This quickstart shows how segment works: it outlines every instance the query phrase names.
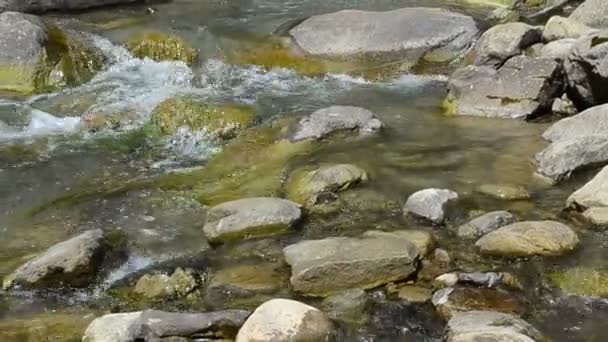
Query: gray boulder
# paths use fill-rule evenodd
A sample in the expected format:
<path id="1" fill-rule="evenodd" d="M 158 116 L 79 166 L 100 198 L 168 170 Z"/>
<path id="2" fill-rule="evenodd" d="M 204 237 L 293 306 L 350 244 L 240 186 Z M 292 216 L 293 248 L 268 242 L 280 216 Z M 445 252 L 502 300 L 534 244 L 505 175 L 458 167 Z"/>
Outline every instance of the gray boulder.
<path id="1" fill-rule="evenodd" d="M 552 104 L 551 111 L 555 114 L 563 117 L 567 117 L 575 115 L 579 112 L 572 100 L 565 94 L 560 98 L 556 98 Z"/>
<path id="2" fill-rule="evenodd" d="M 458 199 L 458 195 L 457 193 L 447 189 L 437 189 L 432 188 L 421 190 L 411 195 L 407 200 L 403 210 L 406 215 L 411 214 L 415 216 L 424 218 L 436 224 L 440 224 L 444 222 L 446 213 L 447 204 L 450 202 Z"/>
<path id="3" fill-rule="evenodd" d="M 363 108 L 350 106 L 333 106 L 318 110 L 300 120 L 294 129 L 291 138 L 292 141 L 298 141 L 308 139 L 314 139 L 316 140 L 324 138 L 334 133 L 347 131 L 354 131 L 360 134 L 370 134 L 376 132 L 381 129 L 383 125 L 381 121 L 377 119 L 372 112 Z"/>
<path id="4" fill-rule="evenodd" d="M 207 219 L 203 229 L 204 234 L 210 242 L 224 242 L 279 234 L 284 233 L 298 221 L 302 217 L 302 212 L 298 204 L 284 199 L 276 198 L 261 198 L 249 198 L 226 202 L 211 208 L 207 214 Z"/>
<path id="5" fill-rule="evenodd" d="M 481 254 L 490 255 L 511 257 L 546 256 L 555 256 L 564 254 L 575 249 L 579 243 L 578 235 L 569 227 L 561 223 L 553 221 L 527 221 L 511 224 L 489 233 L 477 241 L 476 244 Z"/>
<path id="6" fill-rule="evenodd" d="M 496 342 L 500 341 L 519 342 L 526 342 L 543 341 L 547 339 L 535 328 L 525 321 L 515 316 L 510 314 L 492 311 L 470 311 L 455 313 L 447 324 L 446 342 L 468 342 L 481 341 Z"/>
<path id="7" fill-rule="evenodd" d="M 491 28 L 484 33 L 476 44 L 474 51 L 476 56 L 475 65 L 486 65 L 496 67 L 501 66 L 505 61 L 514 56 L 519 55 L 527 48 L 541 41 L 542 31 L 542 27 L 533 26 L 519 22 L 514 22 L 497 25 Z"/>
<path id="8" fill-rule="evenodd" d="M 13 287 L 30 288 L 63 287 L 85 287 L 94 281 L 97 272 L 103 260 L 107 246 L 102 229 L 88 231 L 52 246 L 47 250 L 21 266 L 11 275 L 4 280 L 4 287 L 9 288 Z"/>
<path id="9" fill-rule="evenodd" d="M 538 57 L 555 59 L 556 61 L 563 62 L 569 55 L 577 42 L 577 39 L 561 39 L 552 41 L 542 47 Z"/>
<path id="10" fill-rule="evenodd" d="M 553 142 L 578 138 L 594 135 L 604 135 L 608 136 L 608 104 L 604 105 L 601 105 L 590 108 L 574 116 L 560 120 L 547 129 L 543 134 L 542 137 L 546 140 Z"/>
<path id="11" fill-rule="evenodd" d="M 506 211 L 495 211 L 487 213 L 475 218 L 467 223 L 458 227 L 457 230 L 457 235 L 462 238 L 469 239 L 476 239 L 486 234 L 499 228 L 510 224 L 516 221 L 515 216 Z"/>
<path id="12" fill-rule="evenodd" d="M 448 114 L 520 119 L 529 118 L 542 113 L 550 108 L 554 98 L 562 94 L 564 87 L 564 79 L 561 64 L 551 59 L 517 56 L 508 60 L 498 71 L 491 67 L 485 66 L 469 66 L 457 69 L 450 77 L 448 84 L 448 97 L 444 104 Z"/>
<path id="13" fill-rule="evenodd" d="M 570 19 L 574 20 L 592 27 L 603 28 L 608 28 L 608 3 L 604 0 L 587 0 L 582 4 L 570 15 Z"/>
<path id="14" fill-rule="evenodd" d="M 605 103 L 608 103 L 608 94 L 605 90 L 608 86 L 608 31 L 603 31 L 598 33 L 589 35 L 579 39 L 564 62 L 564 68 L 567 75 L 569 86 L 569 93 L 579 108 L 586 108 Z"/>
<path id="15" fill-rule="evenodd" d="M 156 341 L 163 338 L 174 337 L 207 337 L 231 339 L 235 337 L 238 330 L 244 323 L 251 312 L 242 310 L 231 310 L 201 313 L 175 313 L 153 310 L 105 315 L 94 320 L 86 329 L 82 341 L 86 342 L 113 342 Z"/>
<path id="16" fill-rule="evenodd" d="M 608 167 L 604 167 L 594 178 L 572 194 L 567 200 L 566 205 L 569 207 L 574 207 L 578 209 L 584 209 L 596 207 L 608 207 Z"/>
<path id="17" fill-rule="evenodd" d="M 97 7 L 120 4 L 126 4 L 135 2 L 139 0 L 0 0 L 0 12 L 5 11 L 13 11 L 33 13 L 52 11 L 78 10 L 83 9 Z"/>
<path id="18" fill-rule="evenodd" d="M 326 341 L 332 332 L 333 328 L 333 324 L 326 314 L 319 310 L 313 307 L 293 300 L 285 299 L 272 299 L 259 306 L 247 320 L 238 333 L 236 338 L 236 342 L 270 341 Z"/>
<path id="19" fill-rule="evenodd" d="M 337 58 L 351 57 L 387 60 L 406 60 L 411 66 L 421 61 L 438 62 L 448 62 L 461 56 L 479 32 L 474 21 L 471 17 L 441 9 L 427 8 L 403 8 L 384 12 L 377 12 L 354 10 L 344 10 L 333 13 L 312 16 L 290 30 L 291 36 L 300 48 L 312 55 Z"/>
<path id="20" fill-rule="evenodd" d="M 582 168 L 602 164 L 608 163 L 608 136 L 604 135 L 590 135 L 555 141 L 545 149 L 536 155 L 537 167 L 537 173 L 541 176 L 545 177 L 553 183 L 557 183 L 570 177 L 572 173 Z"/>
<path id="21" fill-rule="evenodd" d="M 406 278 L 416 270 L 418 265 L 419 251 L 415 244 L 408 240 L 392 234 L 388 234 L 384 236 L 365 236 L 360 238 L 334 237 L 318 240 L 305 240 L 289 246 L 284 249 L 284 255 L 287 262 L 291 266 L 292 274 L 290 281 L 293 289 L 297 292 L 312 296 L 327 296 L 348 289 L 357 288 L 366 289 Z"/>
<path id="22" fill-rule="evenodd" d="M 543 40 L 546 42 L 550 42 L 558 40 L 570 38 L 575 39 L 596 31 L 598 31 L 578 21 L 572 19 L 559 16 L 552 16 L 545 25 L 542 35 Z"/>

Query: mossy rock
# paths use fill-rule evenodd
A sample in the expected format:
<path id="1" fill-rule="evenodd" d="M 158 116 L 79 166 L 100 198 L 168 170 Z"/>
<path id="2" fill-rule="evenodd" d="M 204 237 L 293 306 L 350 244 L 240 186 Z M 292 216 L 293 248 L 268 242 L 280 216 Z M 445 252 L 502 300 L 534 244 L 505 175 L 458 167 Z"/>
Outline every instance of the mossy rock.
<path id="1" fill-rule="evenodd" d="M 608 298 L 608 270 L 602 269 L 595 269 L 588 267 L 576 267 L 563 271 L 553 272 L 549 277 L 553 284 L 565 293 L 570 294 L 586 296 Z"/>
<path id="2" fill-rule="evenodd" d="M 181 61 L 189 65 L 194 64 L 198 57 L 197 51 L 188 43 L 183 39 L 177 36 L 154 31 L 134 34 L 127 41 L 127 48 L 133 55 L 139 58 L 149 58 L 156 61 Z"/>
<path id="3" fill-rule="evenodd" d="M 202 129 L 206 129 L 216 136 L 226 139 L 234 137 L 239 131 L 252 125 L 255 120 L 255 110 L 250 106 L 234 104 L 212 105 L 197 101 L 187 97 L 174 97 L 164 101 L 156 107 L 152 114 L 151 121 L 156 130 L 163 134 L 173 134 L 177 132 L 178 128 L 185 126 L 189 127 L 192 131 L 197 131 Z"/>

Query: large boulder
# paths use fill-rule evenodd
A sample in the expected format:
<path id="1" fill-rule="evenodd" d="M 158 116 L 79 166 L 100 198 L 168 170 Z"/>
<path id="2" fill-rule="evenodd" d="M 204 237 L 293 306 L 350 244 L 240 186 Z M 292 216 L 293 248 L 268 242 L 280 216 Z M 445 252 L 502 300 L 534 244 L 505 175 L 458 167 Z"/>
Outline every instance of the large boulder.
<path id="1" fill-rule="evenodd" d="M 516 220 L 513 214 L 506 211 L 493 211 L 479 216 L 457 228 L 457 235 L 462 238 L 471 239 L 476 239 L 501 227 L 514 223 Z"/>
<path id="2" fill-rule="evenodd" d="M 608 94 L 605 90 L 608 86 L 608 31 L 603 31 L 595 34 L 591 34 L 579 39 L 564 62 L 564 67 L 567 75 L 569 86 L 569 93 L 572 99 L 577 105 L 581 109 L 605 103 L 608 103 Z"/>
<path id="3" fill-rule="evenodd" d="M 333 329 L 333 324 L 326 314 L 319 310 L 313 307 L 293 300 L 285 299 L 272 299 L 258 307 L 248 319 L 239 331 L 235 342 L 280 341 L 327 341 L 331 334 Z"/>
<path id="4" fill-rule="evenodd" d="M 290 35 L 301 49 L 310 54 L 324 57 L 341 58 L 346 57 L 399 60 L 404 60 L 411 66 L 423 61 L 432 62 L 448 62 L 461 56 L 479 32 L 475 22 L 471 17 L 441 9 L 423 8 L 403 8 L 384 12 L 377 12 L 354 10 L 344 10 L 333 13 L 312 16 L 290 30 Z"/>
<path id="5" fill-rule="evenodd" d="M 560 120 L 547 129 L 542 136 L 545 140 L 552 142 L 594 135 L 604 135 L 608 136 L 608 103 L 590 108 L 574 116 Z"/>
<path id="6" fill-rule="evenodd" d="M 542 31 L 542 27 L 533 26 L 519 22 L 514 22 L 497 25 L 491 28 L 484 33 L 476 44 L 474 51 L 476 56 L 475 65 L 487 65 L 497 67 L 501 66 L 507 59 L 520 54 L 527 48 L 541 41 Z"/>
<path id="7" fill-rule="evenodd" d="M 297 170 L 292 173 L 287 183 L 287 198 L 301 204 L 310 206 L 317 203 L 321 194 L 333 195 L 338 192 L 345 190 L 351 187 L 368 180 L 367 172 L 355 165 L 349 164 L 336 164 L 332 165 L 326 165 L 312 171 L 305 169 Z"/>
<path id="8" fill-rule="evenodd" d="M 602 169 L 594 178 L 572 194 L 567 200 L 567 207 L 575 207 L 583 210 L 595 207 L 608 207 L 608 166 Z"/>
<path id="9" fill-rule="evenodd" d="M 258 197 L 237 200 L 223 203 L 213 207 L 208 211 L 206 223 L 203 228 L 205 235 L 211 242 L 224 242 L 279 234 L 284 233 L 291 227 L 300 220 L 302 213 L 300 205 L 290 201 L 278 198 L 273 198 Z"/>
<path id="10" fill-rule="evenodd" d="M 579 243 L 578 235 L 569 227 L 561 223 L 553 221 L 526 221 L 512 224 L 498 229 L 484 236 L 475 243 L 481 254 L 499 256 L 513 257 L 544 256 L 555 256 L 567 253 L 575 249 Z"/>
<path id="11" fill-rule="evenodd" d="M 5 11 L 15 11 L 33 13 L 61 10 L 75 10 L 119 4 L 126 4 L 135 2 L 139 0 L 0 0 L 0 12 Z"/>
<path id="12" fill-rule="evenodd" d="M 352 288 L 372 288 L 390 282 L 406 278 L 416 270 L 418 265 L 419 249 L 414 243 L 407 239 L 394 234 L 380 235 L 373 234 L 361 238 L 333 237 L 320 240 L 305 240 L 289 246 L 284 249 L 284 255 L 287 262 L 292 267 L 291 286 L 297 292 L 312 296 L 325 296 Z"/>
<path id="13" fill-rule="evenodd" d="M 555 183 L 569 178 L 573 172 L 586 167 L 601 164 L 608 162 L 608 136 L 604 135 L 590 135 L 570 139 L 558 140 L 552 143 L 545 149 L 536 155 L 536 159 L 538 166 L 537 173 L 546 178 L 553 183 Z"/>
<path id="14" fill-rule="evenodd" d="M 542 35 L 543 40 L 546 42 L 550 42 L 563 39 L 571 38 L 575 39 L 596 31 L 596 30 L 578 21 L 560 16 L 555 16 L 550 18 L 548 22 L 545 25 Z"/>
<path id="15" fill-rule="evenodd" d="M 222 338 L 231 339 L 235 337 L 239 328 L 243 325 L 250 312 L 242 310 L 231 310 L 201 313 L 176 313 L 151 310 L 137 312 L 109 314 L 97 318 L 89 325 L 84 333 L 82 342 L 119 342 L 144 341 L 156 341 L 164 338 L 173 337 Z"/>
<path id="16" fill-rule="evenodd" d="M 332 106 L 330 107 L 321 109 L 301 119 L 293 130 L 291 137 L 291 141 L 298 141 L 308 139 L 319 140 L 335 133 L 342 132 L 354 131 L 360 134 L 370 134 L 378 131 L 383 125 L 381 121 L 376 118 L 374 113 L 363 108 L 350 106 Z"/>
<path id="17" fill-rule="evenodd" d="M 517 317 L 510 314 L 492 311 L 469 311 L 455 314 L 448 322 L 447 327 L 446 342 L 472 342 L 479 341 L 496 342 L 500 341 L 509 342 L 526 342 L 543 341 L 547 339 L 536 329 L 527 322 Z"/>
<path id="18" fill-rule="evenodd" d="M 107 247 L 102 230 L 98 229 L 87 231 L 68 240 L 56 244 L 21 266 L 11 275 L 4 280 L 4 287 L 36 288 L 61 287 L 65 286 L 72 287 L 84 287 L 95 281 L 96 274 L 103 260 Z"/>
<path id="19" fill-rule="evenodd" d="M 521 119 L 533 117 L 549 109 L 555 97 L 561 96 L 564 86 L 564 80 L 562 66 L 557 61 L 546 58 L 534 58 L 522 56 L 510 58 L 499 70 L 486 66 L 469 66 L 457 69 L 450 77 L 448 84 L 448 97 L 443 105 L 449 114 Z"/>
<path id="20" fill-rule="evenodd" d="M 0 13 L 0 90 L 26 94 L 45 91 L 57 86 L 68 85 L 76 85 L 89 80 L 103 65 L 104 59 L 103 54 L 88 40 L 83 35 L 76 32 L 64 31 L 49 23 L 44 22 L 36 16 L 13 12 Z"/>
<path id="21" fill-rule="evenodd" d="M 411 195 L 407 200 L 403 210 L 405 215 L 409 214 L 426 219 L 436 224 L 440 224 L 444 222 L 448 203 L 458 199 L 458 195 L 457 193 L 447 189 L 437 189 L 431 188 L 427 189 L 421 190 Z"/>
<path id="22" fill-rule="evenodd" d="M 608 2 L 601 0 L 587 0 L 582 4 L 570 15 L 570 19 L 583 23 L 592 27 L 603 28 L 608 28 Z"/>

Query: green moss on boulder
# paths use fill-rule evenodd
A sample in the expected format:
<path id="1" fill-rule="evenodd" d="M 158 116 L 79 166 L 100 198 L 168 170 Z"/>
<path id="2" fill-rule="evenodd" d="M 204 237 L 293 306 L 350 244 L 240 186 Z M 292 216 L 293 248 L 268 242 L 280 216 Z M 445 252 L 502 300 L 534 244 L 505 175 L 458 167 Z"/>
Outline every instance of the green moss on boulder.
<path id="1" fill-rule="evenodd" d="M 163 134 L 174 134 L 181 126 L 186 126 L 194 131 L 205 129 L 222 138 L 231 138 L 235 136 L 237 132 L 252 125 L 255 120 L 255 111 L 251 106 L 233 104 L 211 105 L 194 100 L 188 97 L 175 97 L 166 100 L 156 107 L 152 114 L 151 122 L 157 131 Z"/>
<path id="2" fill-rule="evenodd" d="M 183 39 L 177 36 L 154 31 L 134 34 L 127 41 L 127 48 L 133 55 L 139 58 L 149 58 L 158 61 L 174 60 L 181 61 L 189 65 L 194 64 L 197 59 L 198 54 L 194 48 Z"/>

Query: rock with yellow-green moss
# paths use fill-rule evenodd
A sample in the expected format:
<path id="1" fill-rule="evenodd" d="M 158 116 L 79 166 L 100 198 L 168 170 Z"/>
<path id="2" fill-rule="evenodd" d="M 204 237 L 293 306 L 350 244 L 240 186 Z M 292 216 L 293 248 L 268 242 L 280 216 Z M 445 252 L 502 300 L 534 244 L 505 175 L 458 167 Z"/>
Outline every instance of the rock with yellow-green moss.
<path id="1" fill-rule="evenodd" d="M 336 193 L 347 189 L 359 183 L 367 181 L 368 177 L 367 173 L 362 169 L 354 165 L 348 164 L 337 164 L 335 165 L 327 165 L 314 170 L 305 169 L 296 170 L 290 177 L 287 186 L 287 194 L 288 198 L 298 203 L 305 205 L 313 205 L 317 203 L 320 195 L 325 194 L 332 195 Z"/>
<path id="2" fill-rule="evenodd" d="M 608 270 L 602 269 L 596 269 L 588 267 L 575 267 L 564 271 L 554 272 L 549 276 L 554 285 L 561 289 L 564 293 L 587 296 L 608 298 Z"/>
<path id="3" fill-rule="evenodd" d="M 59 86 L 67 85 L 72 86 L 88 81 L 103 66 L 104 58 L 100 51 L 80 33 L 69 31 L 64 31 L 52 24 L 44 22 L 38 17 L 15 12 L 5 12 L 0 15 L 0 77 L 0 90 L 18 93 L 27 94 L 49 90 Z"/>
<path id="4" fill-rule="evenodd" d="M 158 61 L 182 61 L 190 66 L 197 60 L 198 54 L 196 50 L 187 42 L 178 36 L 153 31 L 134 34 L 127 40 L 127 48 L 133 55 L 139 58 L 149 58 Z"/>
<path id="5" fill-rule="evenodd" d="M 223 138 L 230 138 L 235 136 L 237 132 L 252 125 L 255 120 L 255 113 L 253 108 L 248 106 L 235 104 L 213 105 L 194 100 L 188 97 L 175 97 L 166 100 L 156 107 L 152 114 L 151 121 L 156 130 L 163 134 L 173 134 L 177 132 L 178 128 L 185 126 L 194 131 L 205 129 L 213 134 Z"/>

